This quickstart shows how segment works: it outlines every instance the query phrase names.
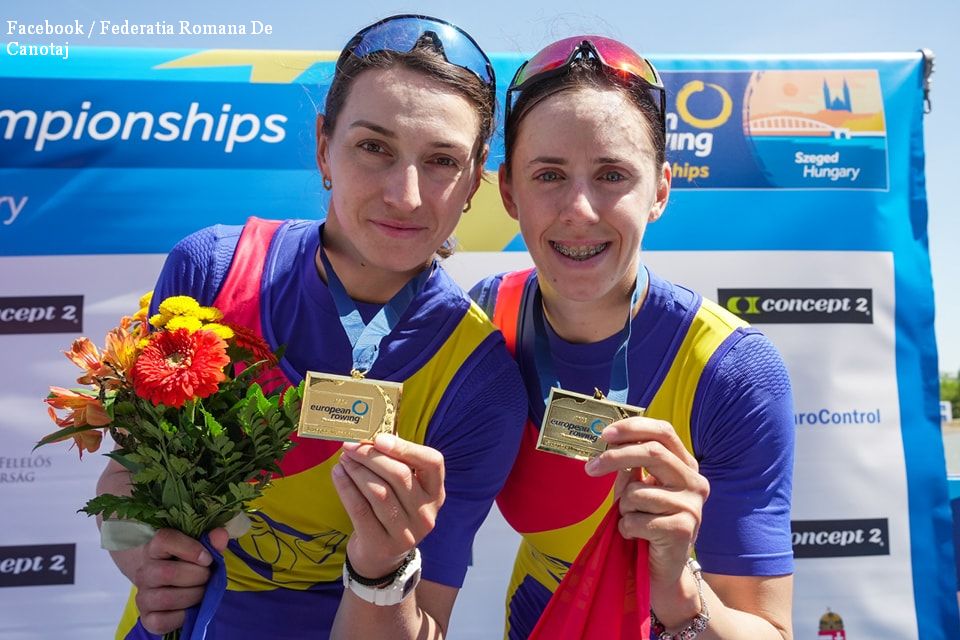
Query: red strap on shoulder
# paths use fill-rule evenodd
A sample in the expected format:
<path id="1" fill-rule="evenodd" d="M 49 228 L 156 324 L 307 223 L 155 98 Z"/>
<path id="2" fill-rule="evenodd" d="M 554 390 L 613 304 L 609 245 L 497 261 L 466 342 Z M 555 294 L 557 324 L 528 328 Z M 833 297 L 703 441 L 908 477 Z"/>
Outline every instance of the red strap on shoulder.
<path id="1" fill-rule="evenodd" d="M 516 355 L 517 330 L 519 321 L 520 308 L 526 283 L 533 268 L 509 273 L 503 277 L 498 290 L 492 321 L 502 332 L 507 347 L 512 356 Z"/>
<path id="2" fill-rule="evenodd" d="M 229 323 L 245 327 L 253 331 L 259 336 L 263 336 L 260 318 L 260 296 L 264 269 L 268 252 L 273 236 L 283 221 L 267 220 L 251 217 L 246 223 L 241 233 L 227 276 L 213 305 L 225 313 L 225 318 Z"/>
<path id="3" fill-rule="evenodd" d="M 271 243 L 282 221 L 266 220 L 251 217 L 245 224 L 226 278 L 214 304 L 219 309 L 224 312 L 225 320 L 231 324 L 245 327 L 264 338 L 261 320 L 261 296 L 264 272 Z M 320 464 L 339 451 L 341 446 L 339 442 L 310 439 L 301 439 L 295 432 L 290 438 L 298 444 L 284 456 L 280 464 L 283 476 L 289 477 Z M 278 366 L 261 373 L 257 380 L 268 394 L 291 384 Z"/>

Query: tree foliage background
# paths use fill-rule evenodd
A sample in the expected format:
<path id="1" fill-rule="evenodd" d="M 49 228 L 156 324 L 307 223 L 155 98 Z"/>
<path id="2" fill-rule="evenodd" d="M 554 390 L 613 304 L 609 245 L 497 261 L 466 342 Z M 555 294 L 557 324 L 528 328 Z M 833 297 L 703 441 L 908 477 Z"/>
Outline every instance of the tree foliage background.
<path id="1" fill-rule="evenodd" d="M 942 372 L 940 379 L 940 399 L 944 401 L 948 401 L 952 403 L 952 418 L 955 420 L 960 419 L 960 372 L 953 374 Z"/>

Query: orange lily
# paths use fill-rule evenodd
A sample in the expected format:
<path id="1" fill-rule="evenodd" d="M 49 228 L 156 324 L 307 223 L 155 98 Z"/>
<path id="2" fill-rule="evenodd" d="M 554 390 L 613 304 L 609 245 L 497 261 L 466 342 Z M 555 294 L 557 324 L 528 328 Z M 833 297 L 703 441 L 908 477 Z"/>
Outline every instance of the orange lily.
<path id="1" fill-rule="evenodd" d="M 84 451 L 92 453 L 98 450 L 102 441 L 103 436 L 102 429 L 90 429 L 84 431 L 76 432 L 72 436 L 79 450 L 81 459 Z M 52 407 L 48 407 L 48 413 L 53 421 L 60 427 L 67 427 L 78 426 L 74 424 L 75 415 L 73 414 L 66 418 L 59 418 Z"/>
<path id="2" fill-rule="evenodd" d="M 135 364 L 139 351 L 137 347 L 138 337 L 129 331 L 130 322 L 125 322 L 108 333 L 105 340 L 104 360 L 110 362 L 116 369 L 119 374 L 126 376 Z"/>
<path id="3" fill-rule="evenodd" d="M 51 387 L 49 397 L 44 400 L 48 405 L 48 413 L 52 420 L 61 428 L 86 426 L 97 427 L 105 427 L 110 423 L 110 419 L 98 398 L 59 387 Z M 103 436 L 102 429 L 92 429 L 75 433 L 73 437 L 82 455 L 83 451 L 94 452 L 99 448 Z M 54 409 L 66 410 L 70 412 L 64 419 L 58 416 Z"/>
<path id="4" fill-rule="evenodd" d="M 72 419 L 69 425 L 56 422 L 60 426 L 79 426 L 88 425 L 96 427 L 107 426 L 110 422 L 110 418 L 97 397 L 91 395 L 80 393 L 60 387 L 50 387 L 50 395 L 44 400 L 52 409 L 68 410 L 72 411 Z"/>
<path id="5" fill-rule="evenodd" d="M 109 374 L 109 369 L 104 366 L 99 352 L 96 346 L 87 338 L 84 337 L 74 340 L 69 351 L 63 352 L 67 357 L 70 360 L 80 368 L 85 371 L 84 375 L 77 379 L 78 384 L 92 384 L 95 377 L 100 377 Z"/>

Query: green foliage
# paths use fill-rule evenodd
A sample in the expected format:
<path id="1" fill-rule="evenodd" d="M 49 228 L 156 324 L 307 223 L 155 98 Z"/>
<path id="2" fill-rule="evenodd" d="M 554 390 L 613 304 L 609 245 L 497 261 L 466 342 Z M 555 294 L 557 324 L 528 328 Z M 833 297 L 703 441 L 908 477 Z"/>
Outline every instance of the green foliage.
<path id="1" fill-rule="evenodd" d="M 94 429 L 88 425 L 77 427 L 65 427 L 42 438 L 33 448 L 34 450 L 43 445 L 66 440 L 72 438 L 74 434 L 86 431 L 90 431 Z"/>
<path id="2" fill-rule="evenodd" d="M 81 511 L 87 514 L 138 520 L 157 528 L 174 528 L 196 538 L 210 529 L 224 524 L 262 495 L 272 475 L 280 473 L 278 462 L 293 445 L 290 437 L 297 427 L 304 385 L 268 397 L 247 373 L 249 368 L 238 376 L 222 383 L 218 392 L 207 398 L 188 403 L 181 409 L 153 405 L 132 395 L 111 403 L 114 420 L 109 429 L 120 447 L 107 455 L 131 471 L 132 485 L 131 496 L 102 495 L 89 501 Z M 71 436 L 68 429 L 62 429 L 63 438 Z"/>
<path id="3" fill-rule="evenodd" d="M 960 419 L 960 373 L 953 375 L 946 373 L 941 373 L 940 380 L 940 399 L 944 401 L 948 401 L 952 403 L 952 419 Z"/>

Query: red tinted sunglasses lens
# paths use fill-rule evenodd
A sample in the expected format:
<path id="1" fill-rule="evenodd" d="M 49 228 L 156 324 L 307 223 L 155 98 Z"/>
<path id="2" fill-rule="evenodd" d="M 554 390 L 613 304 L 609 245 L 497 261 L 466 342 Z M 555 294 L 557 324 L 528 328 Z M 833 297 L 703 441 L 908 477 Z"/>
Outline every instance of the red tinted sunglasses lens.
<path id="1" fill-rule="evenodd" d="M 531 78 L 546 72 L 559 68 L 565 64 L 574 50 L 585 39 L 581 37 L 573 37 L 555 42 L 539 52 L 525 64 L 514 79 L 513 86 L 519 86 Z"/>
<path id="2" fill-rule="evenodd" d="M 624 44 L 614 40 L 599 37 L 590 40 L 601 57 L 605 66 L 617 70 L 623 71 L 641 78 L 657 88 L 662 86 L 659 76 L 651 64 Z"/>
<path id="3" fill-rule="evenodd" d="M 516 87 L 536 76 L 559 68 L 568 63 L 575 50 L 585 41 L 590 43 L 604 66 L 641 78 L 653 86 L 659 88 L 663 87 L 659 76 L 651 64 L 621 42 L 599 36 L 576 36 L 553 43 L 530 59 L 520 71 L 512 84 Z"/>

